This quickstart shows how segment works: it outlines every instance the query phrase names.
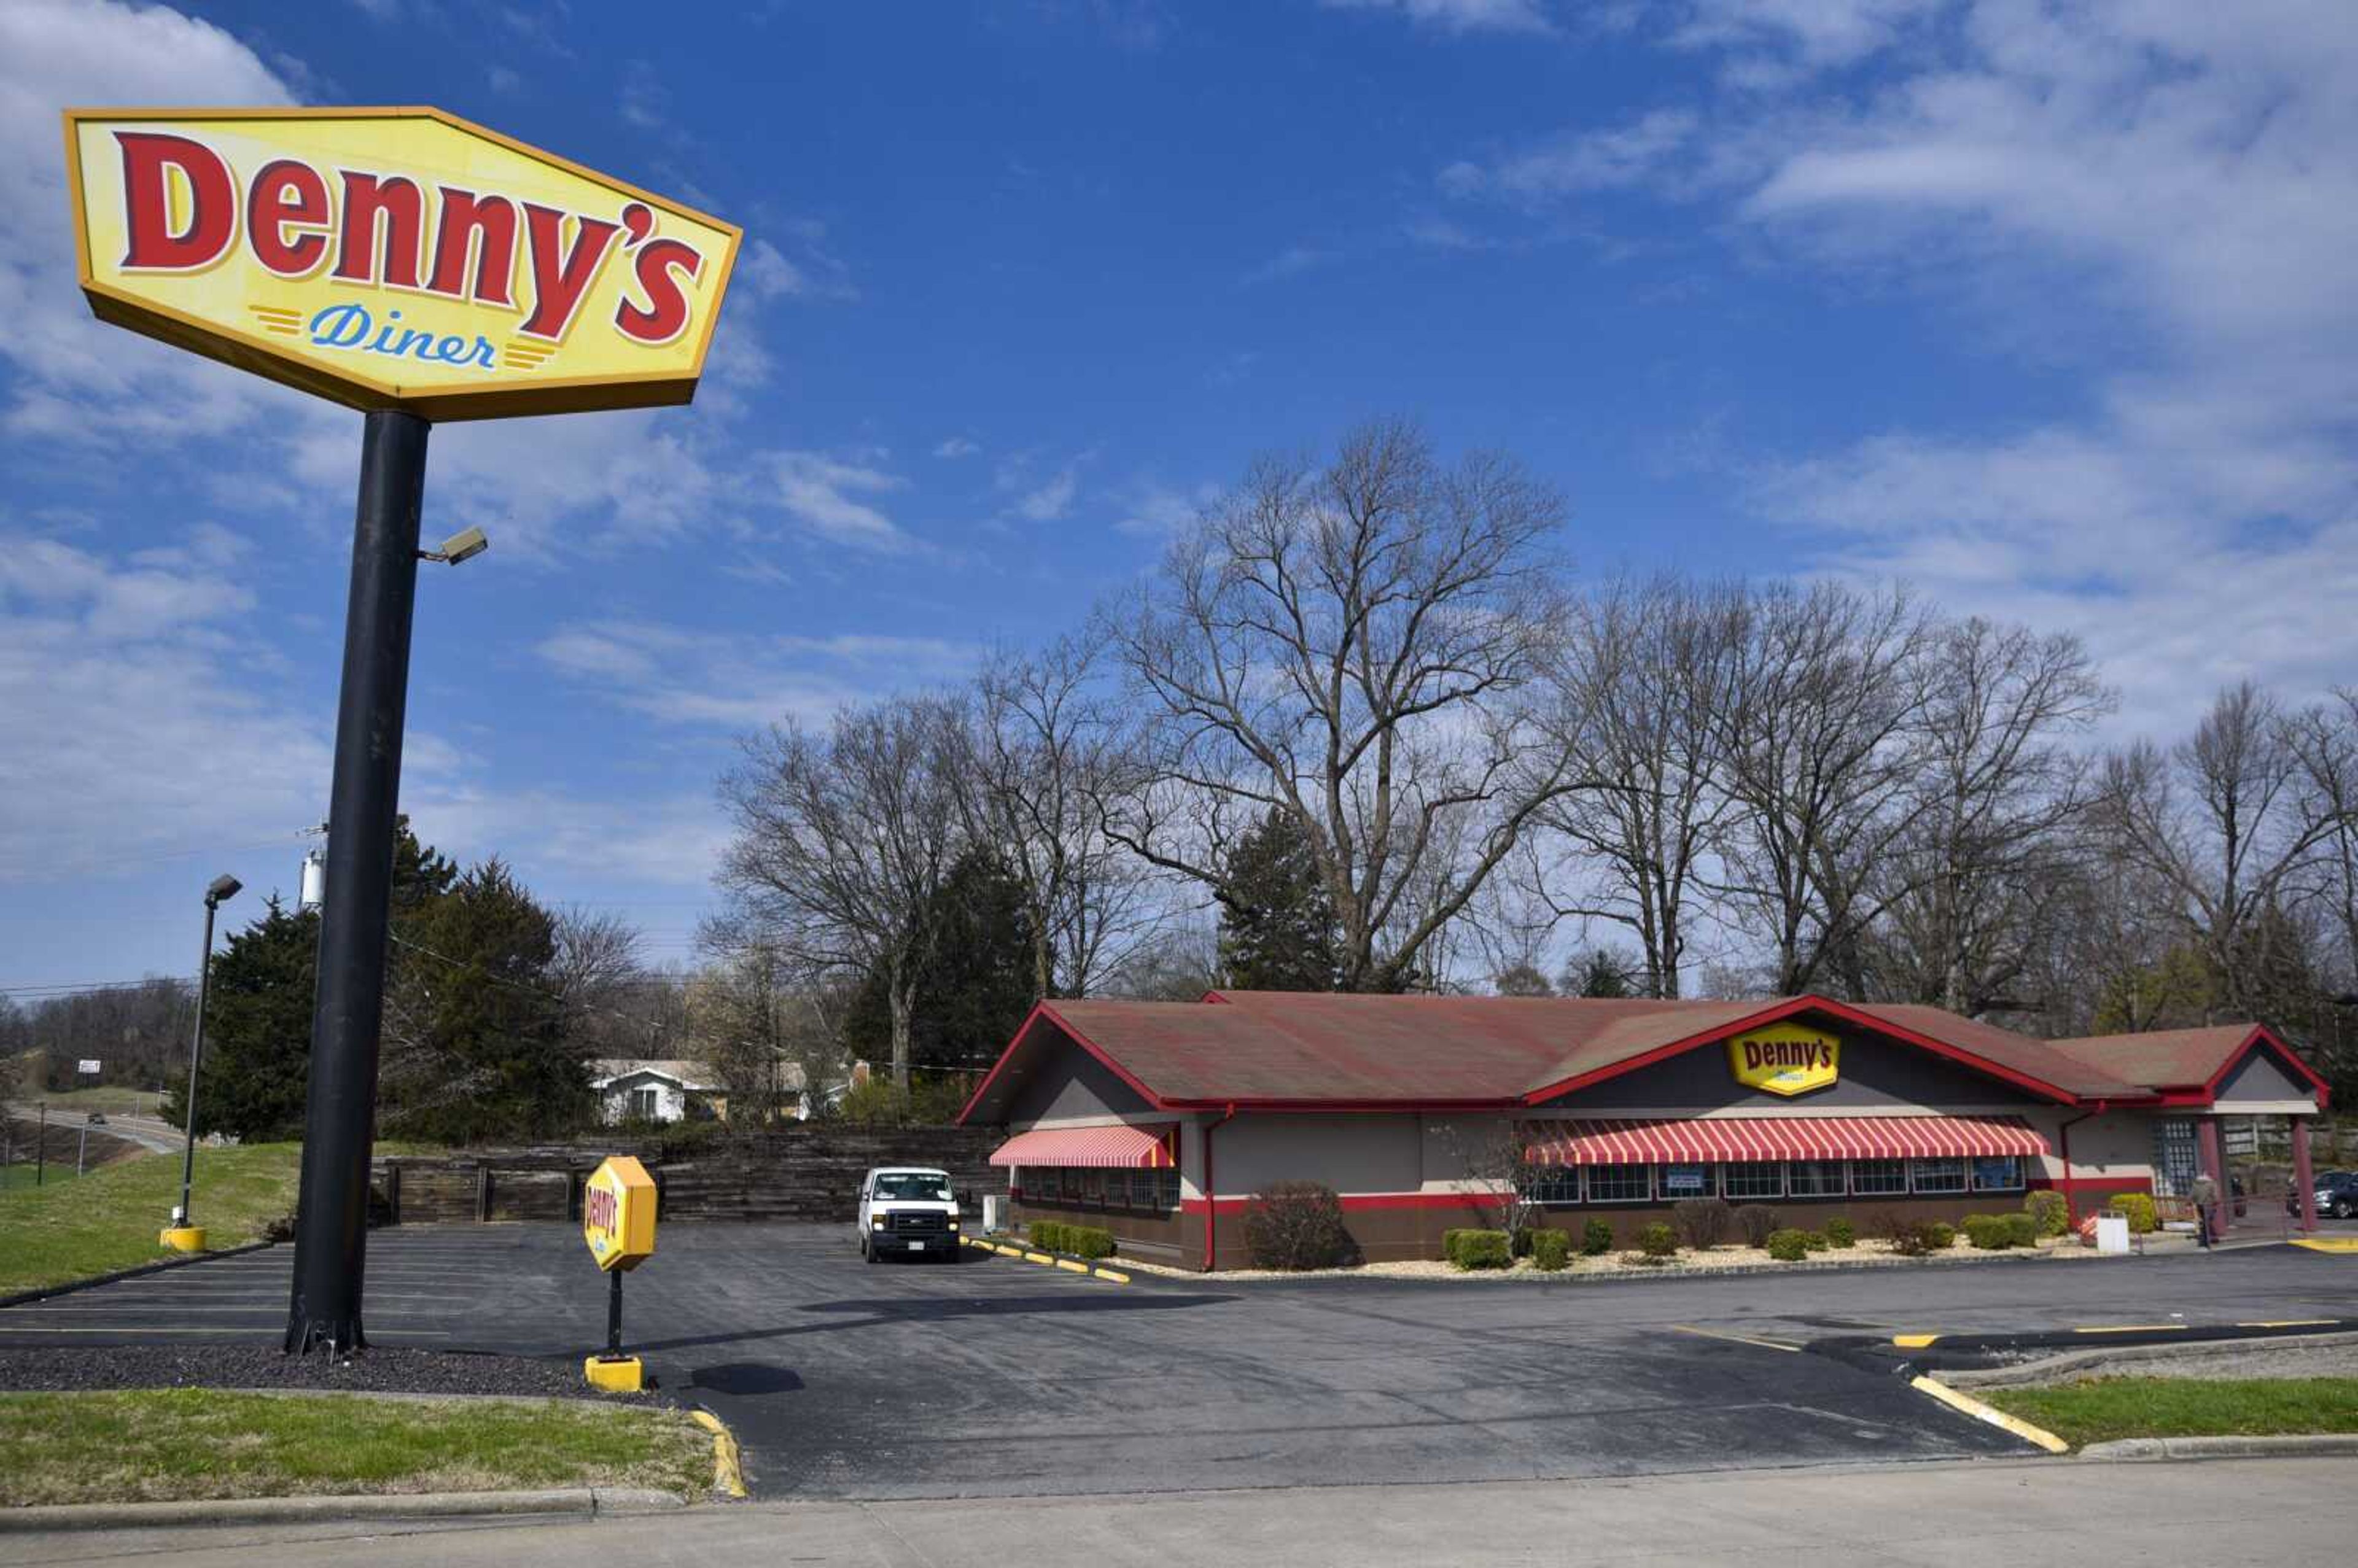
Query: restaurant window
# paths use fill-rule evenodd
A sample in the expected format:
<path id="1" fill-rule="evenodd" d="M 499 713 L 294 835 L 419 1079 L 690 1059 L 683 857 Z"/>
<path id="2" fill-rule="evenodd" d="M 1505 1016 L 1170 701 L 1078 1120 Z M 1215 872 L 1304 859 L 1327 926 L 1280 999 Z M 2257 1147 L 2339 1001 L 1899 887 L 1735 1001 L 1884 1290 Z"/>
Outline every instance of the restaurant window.
<path id="1" fill-rule="evenodd" d="M 2021 1156 L 2006 1155 L 1976 1157 L 1972 1162 L 1972 1184 L 1974 1191 L 2019 1191 L 2025 1186 Z"/>
<path id="2" fill-rule="evenodd" d="M 1710 1166 L 1703 1163 L 1666 1163 L 1660 1167 L 1660 1195 L 1665 1201 L 1709 1196 L 1712 1190 Z"/>
<path id="3" fill-rule="evenodd" d="M 1840 1160 L 1792 1162 L 1788 1167 L 1788 1191 L 1794 1197 L 1839 1196 L 1845 1193 L 1844 1164 Z"/>
<path id="4" fill-rule="evenodd" d="M 1580 1200 L 1580 1176 L 1578 1167 L 1556 1166 L 1534 1166 L 1526 1177 L 1525 1191 L 1528 1201 L 1541 1204 L 1565 1205 L 1577 1204 Z"/>
<path id="5" fill-rule="evenodd" d="M 1908 1162 L 1897 1159 L 1855 1160 L 1850 1162 L 1851 1190 L 1855 1195 L 1894 1195 L 1906 1194 L 1909 1190 Z"/>
<path id="6" fill-rule="evenodd" d="M 1588 1202 L 1645 1202 L 1651 1195 L 1650 1165 L 1625 1163 L 1621 1164 L 1602 1164 L 1586 1167 L 1585 1188 Z"/>
<path id="7" fill-rule="evenodd" d="M 1092 1168 L 1084 1170 L 1080 1173 L 1080 1197 L 1085 1203 L 1100 1204 L 1105 1201 L 1105 1184 L 1106 1172 Z"/>
<path id="8" fill-rule="evenodd" d="M 1152 1173 L 1155 1180 L 1153 1206 L 1167 1211 L 1178 1209 L 1181 1206 L 1180 1175 L 1176 1168 L 1163 1168 Z"/>
<path id="9" fill-rule="evenodd" d="M 1722 1168 L 1723 1195 L 1731 1200 L 1783 1196 L 1783 1167 L 1776 1162 L 1741 1162 L 1725 1163 Z"/>
<path id="10" fill-rule="evenodd" d="M 1922 1195 L 1958 1194 L 1967 1190 L 1966 1161 L 1962 1157 L 1941 1157 L 1911 1161 L 1911 1184 L 1913 1193 Z"/>

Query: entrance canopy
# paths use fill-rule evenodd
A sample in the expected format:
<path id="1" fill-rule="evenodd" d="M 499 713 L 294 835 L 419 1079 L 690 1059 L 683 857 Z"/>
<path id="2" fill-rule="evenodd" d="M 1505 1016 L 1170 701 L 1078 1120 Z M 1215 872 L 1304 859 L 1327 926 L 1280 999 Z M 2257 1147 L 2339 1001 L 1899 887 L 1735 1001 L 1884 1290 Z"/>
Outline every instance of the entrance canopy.
<path id="1" fill-rule="evenodd" d="M 1013 1137 L 991 1153 L 989 1162 L 997 1166 L 1149 1169 L 1171 1168 L 1176 1162 L 1165 1140 L 1143 1129 L 1127 1126 L 1034 1130 Z"/>
<path id="2" fill-rule="evenodd" d="M 1525 1124 L 1528 1163 L 1561 1166 L 1636 1163 L 1866 1159 L 1963 1156 L 2037 1156 L 2048 1152 L 2044 1139 L 2018 1117 L 1883 1116 L 1879 1117 L 1655 1119 L 1580 1119 Z"/>

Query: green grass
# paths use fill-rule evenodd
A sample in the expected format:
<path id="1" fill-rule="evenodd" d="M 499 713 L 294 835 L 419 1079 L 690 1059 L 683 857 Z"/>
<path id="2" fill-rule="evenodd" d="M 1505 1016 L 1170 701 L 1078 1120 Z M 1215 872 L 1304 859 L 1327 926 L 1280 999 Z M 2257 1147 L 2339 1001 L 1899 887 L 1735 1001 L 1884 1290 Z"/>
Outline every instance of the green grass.
<path id="1" fill-rule="evenodd" d="M 157 1156 L 97 1169 L 79 1180 L 37 1189 L 21 1185 L 0 1195 L 0 1231 L 8 1240 L 0 1249 L 0 1295 L 129 1268 L 167 1256 L 157 1239 L 178 1197 L 181 1165 L 178 1158 Z M 197 1224 L 208 1230 L 208 1245 L 217 1249 L 259 1239 L 269 1222 L 292 1215 L 298 1181 L 299 1144 L 281 1143 L 197 1150 L 192 1207 Z"/>
<path id="2" fill-rule="evenodd" d="M 31 1087 L 16 1094 L 14 1103 L 28 1110 L 40 1104 L 48 1105 L 52 1124 L 68 1116 L 75 1119 L 92 1111 L 108 1114 L 133 1113 L 146 1117 L 156 1117 L 160 1098 L 156 1092 L 129 1086 L 100 1086 L 64 1091 L 49 1091 Z"/>
<path id="3" fill-rule="evenodd" d="M 1979 1398 L 2051 1432 L 2073 1445 L 2127 1438 L 2212 1435 L 2264 1435 L 2358 1433 L 2358 1378 L 2207 1380 L 2189 1379 L 2104 1378 L 2050 1387 L 1980 1390 Z"/>
<path id="4" fill-rule="evenodd" d="M 33 1162 L 0 1166 L 0 1192 L 22 1187 L 28 1190 L 36 1188 L 37 1167 Z M 53 1161 L 49 1162 L 38 1185 L 45 1186 L 61 1181 L 71 1181 L 76 1177 L 72 1162 L 70 1159 L 61 1164 Z"/>
<path id="5" fill-rule="evenodd" d="M 650 1487 L 693 1498 L 710 1486 L 713 1471 L 712 1439 L 679 1411 L 566 1400 L 396 1400 L 338 1394 L 276 1396 L 197 1389 L 0 1395 L 0 1505 L 603 1486 Z"/>

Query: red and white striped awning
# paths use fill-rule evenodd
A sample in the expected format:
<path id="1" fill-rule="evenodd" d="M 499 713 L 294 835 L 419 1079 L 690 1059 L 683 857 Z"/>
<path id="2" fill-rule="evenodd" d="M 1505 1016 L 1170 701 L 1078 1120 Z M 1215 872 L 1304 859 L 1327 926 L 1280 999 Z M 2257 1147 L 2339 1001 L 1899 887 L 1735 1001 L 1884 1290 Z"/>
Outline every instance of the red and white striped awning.
<path id="1" fill-rule="evenodd" d="M 1176 1162 L 1163 1136 L 1141 1128 L 1125 1125 L 1068 1129 L 1037 1129 L 1016 1135 L 993 1152 L 988 1162 L 1001 1166 L 1141 1169 L 1170 1168 Z"/>
<path id="2" fill-rule="evenodd" d="M 2017 1117 L 1912 1115 L 1852 1118 L 1812 1117 L 1642 1120 L 1579 1119 L 1525 1124 L 1530 1163 L 1563 1166 L 1623 1163 L 1699 1162 L 1966 1156 L 2039 1156 L 2049 1152 L 2042 1136 Z"/>

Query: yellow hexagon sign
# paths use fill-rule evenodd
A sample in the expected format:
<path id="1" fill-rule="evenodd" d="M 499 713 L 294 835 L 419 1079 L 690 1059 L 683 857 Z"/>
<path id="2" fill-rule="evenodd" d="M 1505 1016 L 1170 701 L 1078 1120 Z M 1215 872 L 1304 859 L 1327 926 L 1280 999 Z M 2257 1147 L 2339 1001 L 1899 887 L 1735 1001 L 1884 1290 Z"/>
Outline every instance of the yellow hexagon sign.
<path id="1" fill-rule="evenodd" d="M 654 1252 L 657 1195 L 654 1182 L 636 1158 L 628 1156 L 610 1156 L 586 1181 L 582 1208 L 584 1239 L 601 1271 L 631 1271 Z"/>
<path id="2" fill-rule="evenodd" d="M 1730 1067 L 1738 1083 L 1780 1097 L 1790 1097 L 1829 1087 L 1839 1080 L 1840 1038 L 1823 1030 L 1793 1023 L 1779 1023 L 1729 1039 L 1728 1045 Z"/>
<path id="3" fill-rule="evenodd" d="M 96 315 L 112 322 L 357 408 L 395 408 L 439 420 L 687 403 L 699 376 L 741 234 L 736 227 L 435 109 L 413 108 L 299 110 L 70 110 L 64 117 L 81 286 Z"/>

